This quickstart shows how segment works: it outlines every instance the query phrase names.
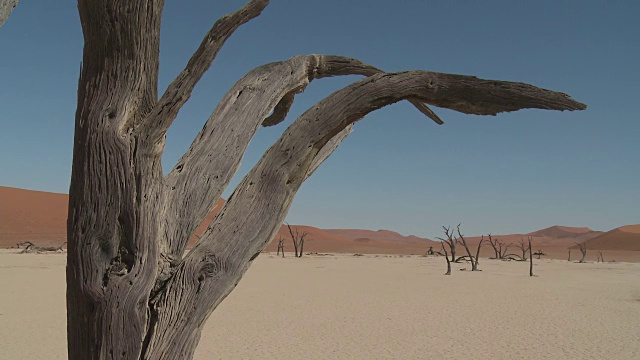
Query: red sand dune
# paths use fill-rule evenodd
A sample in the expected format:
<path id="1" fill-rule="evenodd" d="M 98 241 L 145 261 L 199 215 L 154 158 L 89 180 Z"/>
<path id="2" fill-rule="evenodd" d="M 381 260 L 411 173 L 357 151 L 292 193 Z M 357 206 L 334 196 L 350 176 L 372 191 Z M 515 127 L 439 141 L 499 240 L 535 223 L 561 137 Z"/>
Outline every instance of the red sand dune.
<path id="1" fill-rule="evenodd" d="M 628 225 L 617 228 L 585 241 L 588 250 L 615 250 L 636 251 L 640 251 L 640 224 L 636 225 Z M 570 249 L 577 249 L 578 245 L 574 245 Z"/>
<path id="2" fill-rule="evenodd" d="M 13 247 L 19 242 L 30 241 L 45 246 L 58 245 L 66 241 L 66 227 L 68 196 L 64 194 L 27 190 L 0 186 L 0 248 Z"/>
<path id="3" fill-rule="evenodd" d="M 412 235 L 408 236 L 404 236 L 396 232 L 388 230 L 379 230 L 375 231 L 371 230 L 353 229 L 325 229 L 325 232 L 345 238 L 354 240 L 363 239 L 384 240 L 391 241 L 414 242 L 423 243 L 431 239 L 422 238 Z"/>
<path id="4" fill-rule="evenodd" d="M 544 237 L 558 239 L 574 239 L 580 236 L 592 236 L 594 237 L 603 233 L 598 231 L 594 231 L 586 227 L 572 227 L 560 226 L 556 225 L 548 228 L 529 233 L 528 235 L 535 237 Z"/>
<path id="5" fill-rule="evenodd" d="M 14 247 L 16 243 L 28 240 L 42 246 L 62 244 L 66 239 L 67 195 L 5 187 L 0 187 L 0 248 Z M 301 233 L 307 232 L 304 250 L 308 252 L 329 253 L 424 254 L 431 245 L 436 251 L 440 249 L 439 242 L 413 236 L 405 236 L 389 230 L 333 229 L 320 229 L 315 227 L 300 225 L 291 225 Z M 496 235 L 492 236 L 507 244 L 513 243 L 508 253 L 518 253 L 517 244 L 521 240 L 533 235 L 533 249 L 540 249 L 556 258 L 566 258 L 568 246 L 576 242 L 588 241 L 588 247 L 595 250 L 604 249 L 615 252 L 617 256 L 634 259 L 640 257 L 635 252 L 624 255 L 617 255 L 625 250 L 640 250 L 640 225 L 631 225 L 603 233 L 584 228 L 554 226 L 527 234 Z M 293 252 L 293 245 L 287 228 L 283 225 L 266 250 L 276 252 L 278 238 L 285 238 L 285 251 Z M 221 198 L 212 211 L 198 228 L 189 244 L 193 244 L 206 228 L 207 224 L 215 217 L 225 203 Z M 480 237 L 467 237 L 468 242 L 474 253 Z M 481 251 L 482 256 L 493 256 L 493 251 L 486 242 Z M 458 254 L 465 252 L 464 247 L 458 246 Z"/>
<path id="6" fill-rule="evenodd" d="M 291 225 L 294 232 L 298 230 L 299 234 L 307 233 L 304 248 L 304 252 L 333 253 L 370 253 L 417 254 L 424 254 L 429 245 L 437 245 L 433 241 L 426 239 L 418 241 L 410 237 L 405 237 L 393 231 L 383 230 L 376 231 L 352 229 L 321 229 L 309 226 L 299 225 Z M 294 248 L 289 231 L 286 226 L 282 226 L 275 238 L 267 247 L 267 251 L 277 251 L 277 240 L 281 238 L 285 239 L 285 251 L 292 252 Z"/>

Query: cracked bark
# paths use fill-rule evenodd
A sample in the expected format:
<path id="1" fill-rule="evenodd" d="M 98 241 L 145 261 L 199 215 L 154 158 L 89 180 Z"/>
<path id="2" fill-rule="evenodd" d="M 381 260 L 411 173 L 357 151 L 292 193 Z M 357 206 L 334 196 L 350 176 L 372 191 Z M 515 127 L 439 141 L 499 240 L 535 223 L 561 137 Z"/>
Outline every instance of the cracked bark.
<path id="1" fill-rule="evenodd" d="M 69 359 L 191 359 L 203 325 L 210 314 L 235 287 L 249 266 L 279 229 L 300 186 L 352 131 L 352 125 L 370 112 L 405 99 L 433 121 L 443 122 L 427 105 L 442 107 L 470 114 L 489 115 L 526 108 L 574 110 L 586 108 L 566 95 L 524 84 L 423 71 L 387 73 L 354 59 L 327 55 L 305 55 L 258 67 L 239 80 L 225 95 L 188 150 L 168 175 L 163 176 L 161 161 L 166 132 L 200 78 L 212 64 L 217 52 L 237 27 L 258 16 L 269 1 L 252 0 L 236 12 L 217 20 L 187 65 L 162 96 L 158 97 L 158 59 L 162 0 L 99 1 L 79 0 L 78 5 L 85 41 L 78 93 L 68 223 L 68 262 L 67 269 L 68 347 Z M 301 115 L 242 180 L 217 217 L 210 224 L 192 251 L 184 255 L 186 243 L 235 174 L 247 145 L 259 127 L 280 124 L 297 95 L 315 78 L 355 74 L 367 77 L 332 94 Z"/>

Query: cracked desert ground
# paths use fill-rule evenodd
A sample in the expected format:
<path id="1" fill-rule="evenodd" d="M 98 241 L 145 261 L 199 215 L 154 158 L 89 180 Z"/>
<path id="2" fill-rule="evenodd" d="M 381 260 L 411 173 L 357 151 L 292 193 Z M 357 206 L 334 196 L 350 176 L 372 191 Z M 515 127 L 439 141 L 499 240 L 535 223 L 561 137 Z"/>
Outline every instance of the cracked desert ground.
<path id="1" fill-rule="evenodd" d="M 571 359 L 640 359 L 640 263 L 592 263 L 580 264 L 559 260 L 534 260 L 536 277 L 528 277 L 528 263 L 481 259 L 479 272 L 471 272 L 468 265 L 455 263 L 452 276 L 443 276 L 446 265 L 442 257 L 386 255 L 351 256 L 347 254 L 280 258 L 266 252 L 259 256 L 235 290 L 215 311 L 206 324 L 195 359 Z M 66 359 L 65 254 L 16 254 L 16 250 L 0 250 L 0 360 Z"/>

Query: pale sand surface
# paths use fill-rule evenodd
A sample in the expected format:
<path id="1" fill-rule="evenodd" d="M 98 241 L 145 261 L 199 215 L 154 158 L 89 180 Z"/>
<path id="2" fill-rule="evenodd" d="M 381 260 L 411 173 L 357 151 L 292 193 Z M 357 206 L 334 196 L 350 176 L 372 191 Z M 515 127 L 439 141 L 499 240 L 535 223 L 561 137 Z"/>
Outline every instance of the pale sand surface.
<path id="1" fill-rule="evenodd" d="M 401 257 L 390 255 L 356 257 L 345 255 L 281 259 L 272 254 L 261 254 L 238 286 L 214 313 L 205 327 L 195 359 L 574 359 L 640 359 L 640 263 L 579 264 L 556 260 L 535 261 L 537 277 L 528 278 L 528 264 L 484 259 L 479 266 L 485 271 L 475 273 L 456 270 L 466 265 L 454 265 L 454 275 L 443 276 L 445 265 L 444 258 Z M 13 251 L 3 249 L 0 253 L 0 359 L 65 359 L 65 254 L 18 255 Z"/>

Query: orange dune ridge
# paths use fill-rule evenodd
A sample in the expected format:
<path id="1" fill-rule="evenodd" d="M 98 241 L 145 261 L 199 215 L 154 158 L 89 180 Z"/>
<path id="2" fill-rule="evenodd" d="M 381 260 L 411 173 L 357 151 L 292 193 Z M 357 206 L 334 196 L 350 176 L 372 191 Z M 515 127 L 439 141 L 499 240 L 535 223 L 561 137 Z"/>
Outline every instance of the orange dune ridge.
<path id="1" fill-rule="evenodd" d="M 68 195 L 6 187 L 0 187 L 0 248 L 15 247 L 18 242 L 31 241 L 41 246 L 50 246 L 62 244 L 66 238 L 66 223 L 68 200 Z M 521 240 L 526 241 L 531 235 L 534 251 L 541 250 L 549 257 L 560 259 L 567 259 L 569 247 L 577 248 L 574 243 L 587 242 L 588 249 L 606 251 L 606 258 L 622 261 L 640 261 L 640 243 L 640 225 L 628 225 L 604 233 L 584 227 L 556 226 L 524 234 L 493 235 L 492 237 L 506 245 L 510 245 L 508 253 L 521 254 L 521 250 L 517 246 Z M 389 230 L 337 229 L 322 229 L 305 225 L 292 225 L 293 229 L 301 234 L 306 233 L 304 253 L 418 254 L 424 254 L 431 246 L 435 252 L 441 250 L 440 242 L 411 235 L 405 236 Z M 276 252 L 278 240 L 284 239 L 285 251 L 293 252 L 294 247 L 287 227 L 283 225 L 266 249 L 267 252 Z M 193 245 L 222 208 L 226 201 L 219 199 L 215 206 L 195 232 L 189 242 L 189 247 Z M 465 236 L 472 253 L 474 253 L 481 236 Z M 486 241 L 481 250 L 481 257 L 494 257 L 494 251 Z M 457 251 L 458 256 L 466 254 L 463 246 L 459 245 Z M 591 251 L 586 258 L 595 260 L 597 253 Z M 483 239 L 489 240 L 486 234 Z"/>

